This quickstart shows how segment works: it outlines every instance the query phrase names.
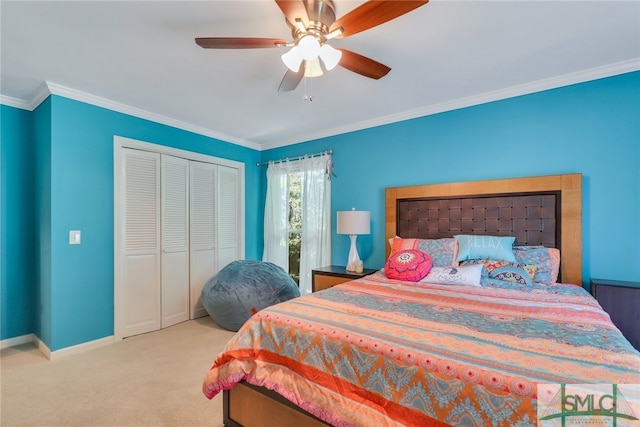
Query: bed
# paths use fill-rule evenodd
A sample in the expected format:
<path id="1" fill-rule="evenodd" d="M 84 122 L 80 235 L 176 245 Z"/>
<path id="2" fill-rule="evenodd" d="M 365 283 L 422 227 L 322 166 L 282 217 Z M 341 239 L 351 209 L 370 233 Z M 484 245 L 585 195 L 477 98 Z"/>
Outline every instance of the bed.
<path id="1" fill-rule="evenodd" d="M 449 241 L 455 235 L 513 236 L 516 248 L 557 248 L 561 261 L 556 265 L 558 280 L 566 284 L 516 283 L 485 275 L 489 264 L 482 264 L 482 286 L 458 285 L 389 279 L 383 271 L 262 310 L 251 318 L 218 356 L 204 380 L 203 392 L 209 399 L 223 391 L 225 426 L 406 425 L 537 425 L 537 384 L 640 383 L 640 355 L 615 327 L 599 305 L 582 287 L 581 174 L 565 175 L 390 188 L 386 189 L 386 226 L 387 256 L 391 257 L 394 245 Z M 449 253 L 434 254 L 434 260 L 440 260 Z"/>

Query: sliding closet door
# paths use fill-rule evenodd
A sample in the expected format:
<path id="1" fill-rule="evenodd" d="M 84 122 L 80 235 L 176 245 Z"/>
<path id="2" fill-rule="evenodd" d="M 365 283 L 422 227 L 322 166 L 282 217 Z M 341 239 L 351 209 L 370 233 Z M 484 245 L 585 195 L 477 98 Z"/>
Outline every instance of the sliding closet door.
<path id="1" fill-rule="evenodd" d="M 161 159 L 161 238 L 162 244 L 161 267 L 162 274 L 161 279 L 162 318 L 161 327 L 164 328 L 189 319 L 189 161 L 184 159 L 162 154 Z"/>
<path id="2" fill-rule="evenodd" d="M 125 235 L 120 239 L 125 243 L 122 259 L 115 262 L 121 262 L 122 268 L 120 291 L 120 322 L 122 336 L 126 337 L 160 329 L 161 324 L 160 257 L 160 154 L 128 149 L 123 149 L 124 160 L 122 166 L 123 177 L 120 190 L 125 196 L 125 207 L 119 214 L 123 222 L 120 232 Z"/>
<path id="3" fill-rule="evenodd" d="M 191 238 L 190 253 L 190 282 L 191 304 L 190 315 L 192 319 L 208 315 L 200 299 L 202 289 L 206 283 L 217 271 L 216 240 L 216 178 L 217 168 L 214 164 L 193 161 L 190 165 L 191 182 L 190 189 L 190 234 Z"/>

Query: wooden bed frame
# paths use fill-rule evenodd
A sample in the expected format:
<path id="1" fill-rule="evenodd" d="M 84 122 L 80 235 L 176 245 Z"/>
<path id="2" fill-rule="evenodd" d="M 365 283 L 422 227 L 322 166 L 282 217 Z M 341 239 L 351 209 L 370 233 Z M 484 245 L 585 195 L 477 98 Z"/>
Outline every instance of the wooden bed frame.
<path id="1" fill-rule="evenodd" d="M 386 188 L 386 214 L 385 243 L 390 238 L 397 236 L 409 238 L 431 238 L 450 237 L 455 234 L 474 234 L 515 235 L 517 245 L 536 245 L 543 244 L 548 247 L 557 247 L 561 252 L 560 278 L 564 283 L 582 284 L 582 174 L 565 174 L 548 176 Z M 273 427 L 324 426 L 328 425 L 314 416 L 292 404 L 275 392 L 242 382 L 223 394 L 223 414 L 225 427 Z M 387 258 L 391 248 L 387 245 Z"/>
<path id="2" fill-rule="evenodd" d="M 564 283 L 582 284 L 582 174 L 566 174 L 548 176 L 401 187 L 386 188 L 386 240 L 395 236 L 421 238 L 450 237 L 455 234 L 516 235 L 515 245 L 543 245 L 561 249 L 561 263 L 560 278 Z M 475 213 L 472 206 L 467 209 L 460 209 L 455 224 L 449 212 L 437 211 L 438 215 L 434 220 L 426 209 L 427 216 L 399 211 L 398 207 L 404 200 L 418 204 L 429 201 L 443 203 L 450 210 L 451 201 L 464 202 L 473 205 L 478 200 L 479 210 Z M 506 200 L 514 205 L 520 201 L 520 205 L 505 210 L 514 215 L 518 210 L 518 216 L 501 217 L 500 203 Z M 554 200 L 554 212 L 545 212 L 544 196 L 551 196 Z M 497 201 L 497 205 L 491 213 L 487 201 Z M 401 221 L 403 213 L 416 218 L 406 218 L 403 231 Z M 387 258 L 391 248 L 387 245 Z M 445 218 L 444 224 L 439 223 L 441 218 Z M 479 218 L 478 213 L 484 214 Z"/>

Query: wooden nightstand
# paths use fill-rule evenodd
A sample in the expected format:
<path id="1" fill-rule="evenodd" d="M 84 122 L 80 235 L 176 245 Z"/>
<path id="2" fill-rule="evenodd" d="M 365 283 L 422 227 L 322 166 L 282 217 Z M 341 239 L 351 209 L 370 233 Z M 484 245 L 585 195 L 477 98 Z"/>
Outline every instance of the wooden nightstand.
<path id="1" fill-rule="evenodd" d="M 373 273 L 377 271 L 376 269 L 364 269 L 362 273 L 347 272 L 345 266 L 337 266 L 333 265 L 331 266 L 323 267 L 312 270 L 312 292 L 314 292 L 329 288 L 336 285 L 352 280 L 354 280 Z"/>
<path id="2" fill-rule="evenodd" d="M 640 350 L 640 305 L 640 282 L 619 281 L 602 279 L 591 279 L 591 293 L 610 316 L 613 322 L 636 349 Z"/>

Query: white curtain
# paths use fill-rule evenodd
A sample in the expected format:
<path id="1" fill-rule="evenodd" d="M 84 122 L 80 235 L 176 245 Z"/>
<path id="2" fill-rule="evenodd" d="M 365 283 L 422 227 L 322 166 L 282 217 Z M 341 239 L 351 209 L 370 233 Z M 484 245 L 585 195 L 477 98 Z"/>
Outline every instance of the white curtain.
<path id="1" fill-rule="evenodd" d="M 311 270 L 320 267 L 330 265 L 331 231 L 330 198 L 330 180 L 326 177 L 327 163 L 331 155 L 323 155 L 318 157 L 300 159 L 302 212 L 302 224 L 301 231 L 302 235 L 300 261 L 300 291 L 302 295 L 311 293 L 312 285 Z"/>
<path id="2" fill-rule="evenodd" d="M 269 164 L 267 171 L 267 192 L 265 208 L 263 261 L 273 262 L 289 272 L 289 229 L 288 225 L 289 203 L 289 173 L 301 172 L 301 200 L 302 214 L 299 287 L 302 295 L 311 293 L 312 287 L 311 269 L 330 265 L 331 231 L 330 194 L 330 181 L 327 175 L 328 165 L 331 155 L 327 154 L 317 157 L 306 158 L 296 161 Z"/>
<path id="3" fill-rule="evenodd" d="M 281 267 L 288 272 L 289 270 L 288 222 L 289 200 L 288 173 L 288 162 L 270 163 L 267 170 L 267 188 L 264 219 L 264 247 L 262 260 L 271 262 Z"/>

